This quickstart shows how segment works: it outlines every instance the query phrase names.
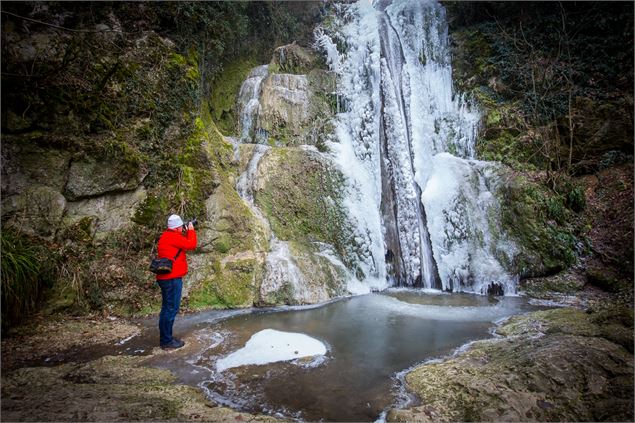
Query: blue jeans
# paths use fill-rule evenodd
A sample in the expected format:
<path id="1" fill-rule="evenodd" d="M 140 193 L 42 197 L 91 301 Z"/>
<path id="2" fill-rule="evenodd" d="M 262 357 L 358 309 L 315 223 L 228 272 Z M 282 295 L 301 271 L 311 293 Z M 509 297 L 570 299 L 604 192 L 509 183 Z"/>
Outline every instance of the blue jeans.
<path id="1" fill-rule="evenodd" d="M 173 340 L 172 333 L 173 324 L 176 316 L 178 313 L 180 305 L 182 289 L 182 278 L 173 278 L 175 279 L 161 280 L 157 281 L 161 288 L 162 296 L 162 306 L 159 318 L 160 342 L 161 346 L 168 344 Z"/>

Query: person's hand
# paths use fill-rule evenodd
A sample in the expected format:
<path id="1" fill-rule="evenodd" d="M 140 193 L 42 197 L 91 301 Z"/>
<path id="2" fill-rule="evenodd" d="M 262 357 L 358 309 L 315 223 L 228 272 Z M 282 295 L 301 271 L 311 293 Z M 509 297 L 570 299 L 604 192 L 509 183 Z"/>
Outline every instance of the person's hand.
<path id="1" fill-rule="evenodd" d="M 194 226 L 191 222 L 188 224 L 188 228 L 186 229 L 190 230 L 194 230 Z"/>

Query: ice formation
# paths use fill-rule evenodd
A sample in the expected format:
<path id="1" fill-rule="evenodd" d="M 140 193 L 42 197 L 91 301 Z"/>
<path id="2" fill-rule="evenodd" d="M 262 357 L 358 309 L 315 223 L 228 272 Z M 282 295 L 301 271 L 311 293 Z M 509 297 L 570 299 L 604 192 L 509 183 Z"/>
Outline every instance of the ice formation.
<path id="1" fill-rule="evenodd" d="M 506 272 L 499 260 L 503 254 L 511 254 L 515 248 L 501 236 L 494 237 L 490 232 L 491 216 L 498 212 L 498 203 L 489 188 L 492 173 L 484 171 L 489 165 L 474 160 L 474 147 L 480 116 L 477 108 L 453 91 L 451 62 L 444 8 L 437 1 L 381 0 L 373 3 L 361 1 L 352 5 L 336 5 L 336 16 L 329 27 L 316 30 L 316 45 L 322 49 L 332 70 L 338 73 L 338 94 L 344 107 L 337 117 L 336 139 L 330 145 L 333 159 L 348 178 L 348 209 L 356 224 L 356 241 L 361 250 L 360 259 L 366 279 L 377 288 L 386 283 L 427 288 L 485 293 L 491 284 L 503 286 L 506 293 L 515 293 L 515 277 Z"/>
<path id="2" fill-rule="evenodd" d="M 292 360 L 305 357 L 322 356 L 326 354 L 327 350 L 326 346 L 320 341 L 307 335 L 300 333 L 284 332 L 271 329 L 265 329 L 253 335 L 247 342 L 244 347 L 217 361 L 216 365 L 216 369 L 221 372 L 227 369 L 247 365 L 259 365 L 276 362 Z"/>

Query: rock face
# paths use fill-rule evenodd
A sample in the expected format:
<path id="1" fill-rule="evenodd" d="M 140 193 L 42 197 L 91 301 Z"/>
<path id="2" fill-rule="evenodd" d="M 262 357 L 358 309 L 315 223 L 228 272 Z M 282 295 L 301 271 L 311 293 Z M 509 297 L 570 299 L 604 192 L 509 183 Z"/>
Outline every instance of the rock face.
<path id="1" fill-rule="evenodd" d="M 70 167 L 67 182 L 64 193 L 67 198 L 72 201 L 86 197 L 91 197 L 115 191 L 127 191 L 134 190 L 148 173 L 143 168 L 122 165 L 122 163 L 110 161 L 97 161 L 93 159 L 92 160 L 72 161 Z"/>
<path id="2" fill-rule="evenodd" d="M 330 121 L 336 111 L 335 74 L 326 70 L 313 51 L 294 44 L 277 48 L 267 69 L 263 66 L 254 68 L 240 90 L 237 109 L 241 111 L 242 141 L 249 142 L 245 134 L 252 133 L 256 139 L 283 146 L 314 145 L 321 149 L 333 129 Z"/>
<path id="3" fill-rule="evenodd" d="M 216 406 L 206 400 L 198 390 L 192 387 L 174 384 L 175 378 L 170 372 L 141 366 L 143 357 L 107 357 L 85 364 L 66 364 L 55 367 L 22 368 L 9 373 L 3 373 L 2 384 L 2 421 L 68 421 L 77 419 L 84 421 L 242 421 L 274 422 L 279 420 L 268 416 L 256 416 Z"/>
<path id="4" fill-rule="evenodd" d="M 293 43 L 292 44 L 281 46 L 275 49 L 273 55 L 270 66 L 276 72 L 292 74 L 305 74 L 316 68 L 320 68 L 319 58 L 314 52 L 297 44 Z"/>
<path id="5" fill-rule="evenodd" d="M 309 118 L 309 100 L 308 81 L 306 75 L 278 74 L 273 74 L 263 80 L 259 116 L 262 129 L 270 133 L 283 129 L 288 131 L 288 137 L 299 137 L 301 129 L 307 122 Z"/>
<path id="6" fill-rule="evenodd" d="M 342 260 L 351 259 L 348 248 L 351 244 L 347 218 L 343 208 L 341 186 L 342 177 L 318 152 L 307 149 L 291 148 L 272 148 L 261 159 L 254 187 L 255 203 L 262 211 L 278 241 L 272 245 L 272 251 L 268 257 L 260 293 L 260 304 L 293 303 L 313 303 L 327 300 L 345 292 L 346 281 L 348 276 Z"/>
<path id="7" fill-rule="evenodd" d="M 512 318 L 496 331 L 506 338 L 475 342 L 463 353 L 444 362 L 420 366 L 406 376 L 406 383 L 421 399 L 422 405 L 406 410 L 391 410 L 388 415 L 388 421 L 619 421 L 631 421 L 633 417 L 633 386 L 632 323 L 625 319 L 625 326 L 617 321 L 612 329 L 606 330 L 603 316 L 586 314 L 582 311 L 570 309 L 559 309 L 532 313 Z M 623 333 L 620 338 L 611 333 Z M 624 345 L 631 345 L 630 351 Z"/>
<path id="8" fill-rule="evenodd" d="M 21 192 L 30 185 L 45 185 L 59 192 L 63 190 L 68 178 L 68 171 L 71 153 L 61 149 L 40 147 L 33 142 L 14 143 L 15 139 L 8 135 L 4 141 L 2 151 L 2 192 L 4 197 L 16 194 Z"/>
<path id="9" fill-rule="evenodd" d="M 3 216 L 8 218 L 5 222 L 5 226 L 16 228 L 29 234 L 42 237 L 48 239 L 52 239 L 60 225 L 64 214 L 67 203 L 63 195 L 52 188 L 42 185 L 31 185 L 26 188 L 19 194 L 7 198 L 3 198 L 2 203 Z"/>
<path id="10" fill-rule="evenodd" d="M 123 228 L 130 225 L 133 216 L 137 206 L 145 200 L 147 194 L 145 188 L 141 186 L 134 191 L 116 194 L 103 195 L 93 198 L 86 199 L 68 203 L 65 216 L 65 220 L 68 225 L 72 225 L 83 219 L 88 218 L 95 221 L 91 232 L 97 240 L 101 239 L 109 233 Z"/>

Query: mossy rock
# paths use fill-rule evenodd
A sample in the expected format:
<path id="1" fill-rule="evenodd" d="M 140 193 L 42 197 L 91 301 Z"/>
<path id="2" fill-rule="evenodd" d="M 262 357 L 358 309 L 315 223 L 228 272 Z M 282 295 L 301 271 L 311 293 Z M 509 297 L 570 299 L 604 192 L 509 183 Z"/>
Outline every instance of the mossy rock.
<path id="1" fill-rule="evenodd" d="M 293 256 L 298 267 L 304 276 L 307 287 L 311 288 L 316 291 L 323 291 L 327 296 L 319 299 L 314 303 L 325 301 L 329 299 L 344 295 L 346 291 L 346 282 L 348 276 L 345 269 L 336 265 L 327 258 L 320 254 L 320 244 L 293 241 L 295 242 L 290 242 L 290 251 Z"/>
<path id="2" fill-rule="evenodd" d="M 405 377 L 408 387 L 421 398 L 423 405 L 404 410 L 390 410 L 387 421 L 630 421 L 633 417 L 633 355 L 624 348 L 602 337 L 601 329 L 581 310 L 559 309 L 532 313 L 511 319 L 497 331 L 509 337 L 475 342 L 466 351 L 446 361 L 419 366 Z"/>
<path id="3" fill-rule="evenodd" d="M 313 69 L 306 75 L 282 74 L 271 74 L 263 80 L 258 119 L 261 129 L 265 131 L 272 145 L 283 146 L 314 145 L 322 151 L 326 150 L 325 143 L 334 132 L 334 126 L 332 120 L 337 110 L 337 96 L 335 92 L 335 74 L 321 69 Z"/>
<path id="4" fill-rule="evenodd" d="M 306 150 L 287 148 L 271 148 L 262 159 L 258 171 L 258 188 L 255 196 L 256 202 L 270 221 L 273 230 L 277 237 L 283 240 L 316 240 L 332 244 L 341 252 L 347 242 L 346 235 L 347 218 L 342 204 L 343 198 L 343 176 L 336 170 L 331 168 L 315 153 Z"/>
<path id="5" fill-rule="evenodd" d="M 587 280 L 593 285 L 600 288 L 605 291 L 613 293 L 633 289 L 632 281 L 627 281 L 620 278 L 610 269 L 605 268 L 589 267 L 586 272 Z"/>
<path id="6" fill-rule="evenodd" d="M 558 293 L 568 295 L 572 295 L 583 289 L 585 282 L 583 279 L 567 273 L 563 273 L 549 277 L 524 279 L 520 282 L 519 289 L 530 297 L 535 298 L 546 299 L 550 298 L 554 293 Z"/>
<path id="7" fill-rule="evenodd" d="M 554 220 L 554 209 L 550 206 L 555 197 L 547 188 L 524 177 L 510 174 L 505 177 L 496 193 L 500 203 L 502 217 L 501 221 L 503 230 L 521 248 L 508 269 L 513 273 L 519 274 L 521 278 L 536 277 L 556 273 L 566 268 L 575 262 L 577 258 L 577 240 L 572 226 L 566 223 L 570 218 L 570 211 L 563 209 L 558 209 L 563 215 L 561 224 Z"/>
<path id="8" fill-rule="evenodd" d="M 228 262 L 223 266 L 218 260 L 214 262 L 208 272 L 209 276 L 208 279 L 199 282 L 197 286 L 190 291 L 187 301 L 188 308 L 197 310 L 215 308 L 226 308 L 247 307 L 252 305 L 254 301 L 254 275 L 256 271 L 257 264 L 254 259 Z"/>
<path id="9" fill-rule="evenodd" d="M 260 286 L 258 299 L 256 305 L 261 306 L 311 304 L 320 303 L 345 294 L 348 277 L 348 271 L 343 267 L 335 264 L 325 256 L 325 249 L 330 247 L 316 243 L 290 241 L 284 246 L 278 245 L 279 248 L 288 248 L 288 260 L 292 263 L 274 262 L 273 267 L 269 269 L 269 260 L 264 265 L 263 280 Z M 279 271 L 287 266 L 294 267 L 297 274 L 292 275 Z M 335 255 L 331 250 L 326 253 Z M 294 271 L 289 267 L 289 272 Z M 267 273 L 271 270 L 271 274 Z"/>
<path id="10" fill-rule="evenodd" d="M 237 133 L 237 122 L 238 116 L 236 108 L 238 95 L 243 81 L 245 80 L 251 69 L 258 65 L 254 59 L 248 58 L 240 58 L 224 66 L 222 71 L 215 78 L 212 84 L 212 90 L 210 100 L 210 110 L 213 118 L 220 130 L 227 134 Z"/>
<path id="11" fill-rule="evenodd" d="M 235 252 L 249 250 L 256 248 L 261 249 L 266 247 L 266 235 L 249 208 L 239 196 L 235 189 L 230 185 L 228 181 L 224 181 L 206 201 L 206 216 L 213 233 L 213 240 L 210 240 L 213 249 L 221 253 Z"/>
<path id="12" fill-rule="evenodd" d="M 324 65 L 321 57 L 311 50 L 294 43 L 288 45 L 280 46 L 274 50 L 271 62 L 269 66 L 269 71 L 273 73 L 306 74 L 313 69 Z"/>
<path id="13" fill-rule="evenodd" d="M 512 317 L 496 330 L 497 333 L 506 336 L 511 336 L 531 333 L 564 334 L 589 337 L 594 336 L 599 336 L 601 332 L 599 326 L 595 325 L 590 316 L 583 311 L 577 309 L 567 308 L 540 311 L 521 316 Z"/>
<path id="14" fill-rule="evenodd" d="M 217 406 L 204 397 L 200 391 L 190 386 L 175 384 L 176 377 L 167 370 L 152 368 L 145 363 L 146 357 L 119 356 L 115 357 L 108 356 L 86 363 L 68 363 L 54 367 L 41 367 L 23 368 L 10 372 L 3 372 L 2 383 L 2 419 L 8 421 L 70 421 L 78 418 L 84 421 L 250 421 L 275 422 L 275 418 L 241 413 Z"/>

